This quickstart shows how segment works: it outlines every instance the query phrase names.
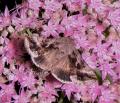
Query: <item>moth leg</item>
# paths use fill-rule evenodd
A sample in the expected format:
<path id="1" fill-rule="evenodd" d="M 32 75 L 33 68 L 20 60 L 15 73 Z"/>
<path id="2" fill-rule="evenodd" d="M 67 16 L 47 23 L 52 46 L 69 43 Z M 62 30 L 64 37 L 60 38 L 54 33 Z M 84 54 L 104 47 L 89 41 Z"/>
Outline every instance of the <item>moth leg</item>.
<path id="1" fill-rule="evenodd" d="M 51 74 L 58 80 L 63 83 L 71 82 L 70 75 L 69 73 L 61 69 L 52 69 L 54 70 Z"/>

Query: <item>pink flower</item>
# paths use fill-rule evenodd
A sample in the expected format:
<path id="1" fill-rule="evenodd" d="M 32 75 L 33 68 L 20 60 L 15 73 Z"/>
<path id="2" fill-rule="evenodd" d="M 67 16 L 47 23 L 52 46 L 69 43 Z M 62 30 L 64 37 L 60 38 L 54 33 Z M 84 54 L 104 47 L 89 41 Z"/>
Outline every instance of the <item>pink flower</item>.
<path id="1" fill-rule="evenodd" d="M 49 20 L 48 25 L 44 25 L 43 28 L 43 30 L 42 35 L 46 37 L 49 37 L 51 34 L 54 38 L 55 37 L 59 35 L 57 31 L 58 29 L 58 24 L 54 24 L 50 21 Z"/>
<path id="2" fill-rule="evenodd" d="M 115 72 L 111 67 L 111 66 L 108 62 L 102 61 L 104 62 L 100 62 L 100 67 L 99 68 L 102 72 L 102 78 L 105 79 L 107 75 L 107 74 L 113 77 L 111 78 L 113 79 L 117 79 L 117 76 Z"/>
<path id="3" fill-rule="evenodd" d="M 120 31 L 120 9 L 114 9 L 116 10 L 111 10 L 109 13 L 108 18 L 111 22 L 111 23 L 116 29 Z"/>
<path id="4" fill-rule="evenodd" d="M 64 32 L 66 36 L 69 36 L 73 34 L 73 28 L 71 26 L 71 22 L 73 22 L 69 19 L 70 18 L 64 17 L 61 23 L 62 25 L 65 29 L 65 31 Z M 72 17 L 71 16 L 71 18 L 72 18 Z"/>
<path id="5" fill-rule="evenodd" d="M 55 102 L 56 99 L 55 96 L 50 94 L 46 92 L 43 92 L 39 94 L 40 102 L 43 103 L 50 103 Z"/>
<path id="6" fill-rule="evenodd" d="M 101 89 L 97 82 L 93 82 L 95 83 L 89 84 L 89 93 L 91 97 L 91 100 L 94 102 L 97 98 L 97 96 L 98 98 L 101 92 L 101 90 L 99 89 Z"/>
<path id="7" fill-rule="evenodd" d="M 108 49 L 110 44 L 109 42 L 107 43 L 102 44 L 101 42 L 103 41 L 98 41 L 98 43 L 97 43 L 95 48 L 94 51 L 95 52 L 97 53 L 97 56 L 101 59 L 110 61 L 111 59 L 111 55 L 110 57 Z"/>
<path id="8" fill-rule="evenodd" d="M 78 46 L 76 47 L 88 48 L 89 45 L 87 44 L 89 43 L 86 39 L 86 37 L 82 36 L 84 37 L 80 37 L 79 39 L 76 39 L 76 43 Z"/>
<path id="9" fill-rule="evenodd" d="M 22 80 L 22 85 L 25 86 L 29 87 L 29 88 L 33 87 L 36 82 L 35 78 L 34 77 L 33 72 L 31 72 L 27 74 L 26 75 Z"/>
<path id="10" fill-rule="evenodd" d="M 81 15 L 77 15 L 68 17 L 64 17 L 61 23 L 61 24 L 65 29 L 64 33 L 65 33 L 66 36 L 70 36 L 74 34 L 74 31 L 79 31 L 83 32 L 85 28 L 83 28 L 87 26 L 87 16 L 84 16 L 80 14 Z M 75 33 L 75 35 L 76 35 L 76 34 Z"/>
<path id="11" fill-rule="evenodd" d="M 81 82 L 79 89 L 80 88 L 81 99 L 84 101 L 88 101 L 93 102 L 98 98 L 96 97 L 99 97 L 101 93 L 101 88 L 98 84 L 97 81 L 92 80 L 88 80 L 84 82 Z"/>
<path id="12" fill-rule="evenodd" d="M 90 82 L 89 81 L 86 83 L 81 83 L 80 85 L 80 89 L 81 99 L 84 101 L 91 101 L 91 94 L 89 94 L 89 89 L 90 85 L 86 85 Z"/>
<path id="13" fill-rule="evenodd" d="M 60 9 L 62 9 L 62 7 L 61 3 L 57 2 L 57 0 L 45 0 L 45 2 L 44 7 L 46 11 L 52 11 L 52 12 L 56 11 Z"/>
<path id="14" fill-rule="evenodd" d="M 44 88 L 41 88 L 39 96 L 40 101 L 43 103 L 51 103 L 55 101 L 56 100 L 55 96 L 58 96 L 56 92 L 54 87 L 53 87 L 47 83 L 45 83 L 43 87 Z"/>
<path id="15" fill-rule="evenodd" d="M 97 62 L 97 58 L 94 54 L 92 55 L 89 54 L 91 53 L 85 52 L 82 54 L 82 57 L 86 63 L 87 63 L 90 68 L 95 69 L 96 69 Z"/>
<path id="16" fill-rule="evenodd" d="M 15 94 L 14 88 L 14 84 L 12 83 L 8 85 L 2 84 L 0 82 L 0 85 L 2 89 L 0 91 L 0 102 L 2 103 L 6 103 L 11 101 L 11 97 Z"/>
<path id="17" fill-rule="evenodd" d="M 70 11 L 80 11 L 80 9 L 84 7 L 85 0 L 65 0 L 64 3 L 66 4 Z"/>
<path id="18" fill-rule="evenodd" d="M 119 99 L 120 93 L 120 85 L 117 81 L 116 83 L 114 83 L 110 85 L 109 86 L 110 89 L 113 94 L 114 92 L 114 96 L 115 94 L 117 98 L 115 98 L 119 100 L 117 101 L 120 101 L 120 97 Z"/>
<path id="19" fill-rule="evenodd" d="M 61 89 L 65 91 L 65 93 L 67 96 L 70 101 L 70 99 L 72 94 L 75 93 L 80 93 L 80 86 L 77 84 L 71 83 L 67 83 L 69 84 L 64 84 Z"/>
<path id="20" fill-rule="evenodd" d="M 116 55 L 120 55 L 120 41 L 118 40 L 114 41 L 112 43 L 111 51 L 114 53 L 116 53 Z"/>
<path id="21" fill-rule="evenodd" d="M 28 0 L 29 5 L 29 9 L 30 8 L 34 10 L 37 10 L 38 12 L 39 8 L 40 7 L 44 4 L 43 3 L 39 1 L 41 0 Z"/>
<path id="22" fill-rule="evenodd" d="M 106 10 L 106 6 L 102 3 L 102 0 L 91 0 L 90 7 L 94 9 L 96 9 L 94 10 L 98 12 L 96 13 L 100 13 L 105 11 Z"/>
<path id="23" fill-rule="evenodd" d="M 15 75 L 14 77 L 14 81 L 19 81 L 22 86 L 24 87 L 28 86 L 26 87 L 32 88 L 36 82 L 35 77 L 34 79 L 33 73 L 29 71 L 28 73 L 25 69 L 25 65 L 22 65 L 18 68 L 17 68 L 14 70 L 13 71 Z"/>
<path id="24" fill-rule="evenodd" d="M 11 19 L 8 8 L 6 7 L 3 15 L 0 16 L 0 27 L 5 27 L 10 25 L 11 23 Z"/>
<path id="25" fill-rule="evenodd" d="M 99 103 L 115 103 L 115 99 L 116 101 L 118 97 L 119 98 L 115 93 L 111 92 L 112 91 L 106 88 L 103 88 L 101 91 L 102 93 L 99 100 Z"/>
<path id="26" fill-rule="evenodd" d="M 20 94 L 21 95 L 15 95 L 12 97 L 16 100 L 15 101 L 14 103 L 25 103 L 29 102 L 30 98 L 29 95 L 22 90 Z"/>
<path id="27" fill-rule="evenodd" d="M 104 29 L 103 25 L 96 25 L 94 30 L 95 30 L 97 35 L 98 35 L 99 38 L 103 39 L 104 37 L 103 32 L 105 28 Z"/>
<path id="28" fill-rule="evenodd" d="M 14 13 L 12 16 L 12 23 L 15 27 L 17 31 L 20 31 L 26 27 L 30 27 L 32 22 L 34 21 L 34 17 L 32 16 L 33 17 L 28 17 L 27 14 L 27 9 L 22 9 L 18 15 L 18 13 Z M 16 16 L 19 15 L 19 17 Z"/>

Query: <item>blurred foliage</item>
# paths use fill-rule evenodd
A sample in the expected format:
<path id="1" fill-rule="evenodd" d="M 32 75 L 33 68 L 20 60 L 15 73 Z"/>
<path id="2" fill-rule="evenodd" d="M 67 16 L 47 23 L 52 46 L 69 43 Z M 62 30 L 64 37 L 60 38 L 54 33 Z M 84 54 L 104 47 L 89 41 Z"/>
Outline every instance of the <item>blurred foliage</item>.
<path id="1" fill-rule="evenodd" d="M 98 70 L 100 69 L 96 69 L 94 72 L 96 75 L 99 85 L 102 85 L 103 84 L 102 75 L 101 71 Z"/>

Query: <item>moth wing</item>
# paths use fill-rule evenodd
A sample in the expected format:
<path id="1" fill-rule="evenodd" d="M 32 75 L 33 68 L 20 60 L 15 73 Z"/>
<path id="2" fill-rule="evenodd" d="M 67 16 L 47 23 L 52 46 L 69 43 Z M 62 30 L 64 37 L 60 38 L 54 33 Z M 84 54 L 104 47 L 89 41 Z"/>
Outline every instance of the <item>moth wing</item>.
<path id="1" fill-rule="evenodd" d="M 52 70 L 52 72 L 51 72 L 54 77 L 58 80 L 64 83 L 72 82 L 71 81 L 71 79 L 70 78 L 72 70 L 76 69 L 75 68 L 71 68 L 70 65 L 69 59 L 66 55 L 66 57 L 64 57 L 56 64 Z"/>
<path id="2" fill-rule="evenodd" d="M 57 70 L 53 72 L 50 73 L 53 75 L 54 79 L 55 78 L 59 81 L 63 83 L 67 83 L 71 82 L 70 76 L 71 75 L 60 68 L 57 68 Z"/>
<path id="3" fill-rule="evenodd" d="M 46 55 L 39 56 L 37 57 L 33 57 L 32 60 L 34 64 L 38 67 L 43 68 L 41 69 L 50 71 L 53 76 L 58 80 L 64 83 L 69 82 L 71 81 L 70 77 L 70 73 L 72 69 L 71 70 L 69 59 L 66 55 L 66 57 L 62 57 L 62 58 L 57 59 L 56 60 L 57 54 L 55 58 L 55 54 L 52 52 L 48 52 L 50 53 L 46 53 Z"/>
<path id="4" fill-rule="evenodd" d="M 71 80 L 70 77 L 72 69 L 73 71 L 74 69 L 75 68 L 70 66 L 70 62 L 69 58 L 67 54 L 71 54 L 71 52 L 62 54 L 61 52 L 66 52 L 66 49 L 65 51 L 63 50 L 64 51 L 60 50 L 63 49 L 65 49 L 63 44 L 62 43 L 60 48 L 59 46 L 59 49 L 51 48 L 52 49 L 46 48 L 46 51 L 44 47 L 43 46 L 44 52 L 39 52 L 39 50 L 35 47 L 38 47 L 32 38 L 32 41 L 31 38 L 25 38 L 25 47 L 28 53 L 30 54 L 32 61 L 35 65 L 43 70 L 50 71 L 53 76 L 58 80 L 65 83 L 68 82 L 72 81 Z"/>
<path id="5" fill-rule="evenodd" d="M 42 53 L 38 54 L 40 55 L 36 57 L 31 57 L 33 63 L 38 67 L 43 68 L 41 69 L 46 70 L 51 71 L 51 67 L 52 69 L 56 63 L 57 59 L 56 61 L 55 55 L 55 51 L 49 50 L 47 51 L 46 51 Z"/>

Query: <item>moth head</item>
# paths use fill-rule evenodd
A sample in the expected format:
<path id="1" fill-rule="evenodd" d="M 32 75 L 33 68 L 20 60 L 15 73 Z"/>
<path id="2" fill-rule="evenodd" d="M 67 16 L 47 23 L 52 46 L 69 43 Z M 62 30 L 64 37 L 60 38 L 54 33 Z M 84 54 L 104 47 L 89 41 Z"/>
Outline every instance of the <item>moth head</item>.
<path id="1" fill-rule="evenodd" d="M 31 38 L 25 37 L 24 44 L 25 45 L 25 48 L 29 55 L 33 57 L 37 57 L 38 55 L 37 49 L 35 48 L 36 45 L 34 44 L 34 42 L 31 41 Z M 31 41 L 31 42 L 30 42 Z"/>
<path id="2" fill-rule="evenodd" d="M 43 37 L 39 37 L 39 35 L 38 34 L 34 34 L 30 36 L 25 36 L 24 43 L 25 48 L 28 53 L 31 57 L 38 57 L 39 55 L 39 49 L 40 51 L 42 47 L 41 47 L 45 39 Z"/>

